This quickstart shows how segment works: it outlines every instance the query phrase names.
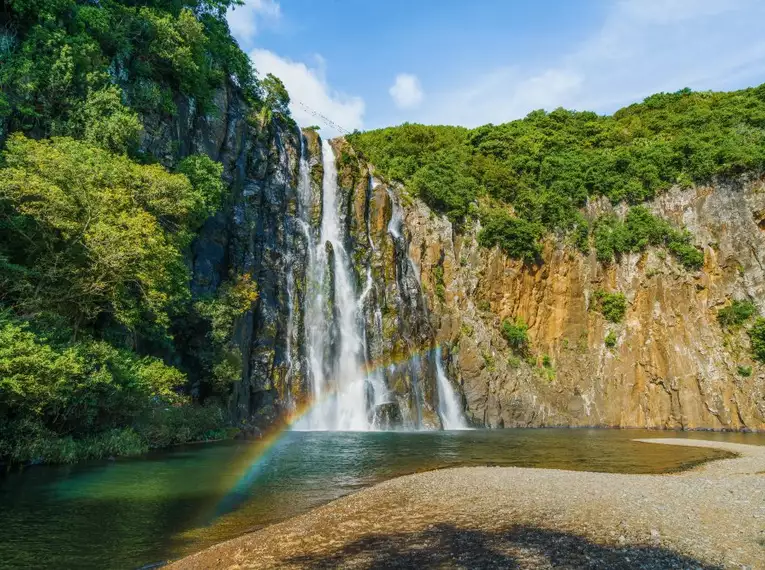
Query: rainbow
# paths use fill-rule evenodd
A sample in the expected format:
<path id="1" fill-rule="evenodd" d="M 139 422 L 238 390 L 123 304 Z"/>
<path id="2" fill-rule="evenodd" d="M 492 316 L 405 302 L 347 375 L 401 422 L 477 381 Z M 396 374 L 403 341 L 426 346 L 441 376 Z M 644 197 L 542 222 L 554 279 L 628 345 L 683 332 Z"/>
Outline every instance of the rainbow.
<path id="1" fill-rule="evenodd" d="M 337 391 L 331 391 L 319 399 L 307 400 L 298 404 L 263 434 L 251 448 L 241 474 L 226 495 L 222 498 L 214 512 L 211 522 L 219 517 L 236 510 L 248 497 L 248 491 L 267 463 L 267 459 L 286 441 L 285 437 L 292 427 L 333 396 Z M 392 357 L 382 360 L 368 362 L 361 368 L 361 372 L 367 377 L 375 373 L 410 362 L 416 358 L 426 356 L 434 352 L 439 346 L 435 343 L 419 350 L 410 352 L 397 358 Z"/>

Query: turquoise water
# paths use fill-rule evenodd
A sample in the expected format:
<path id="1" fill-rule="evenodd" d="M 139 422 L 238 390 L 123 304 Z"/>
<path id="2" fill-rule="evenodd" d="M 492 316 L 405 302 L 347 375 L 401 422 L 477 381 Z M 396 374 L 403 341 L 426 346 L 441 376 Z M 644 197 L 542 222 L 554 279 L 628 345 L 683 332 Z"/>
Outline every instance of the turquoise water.
<path id="1" fill-rule="evenodd" d="M 641 444 L 630 440 L 639 437 L 694 437 L 765 445 L 765 435 L 741 434 L 652 432 L 632 430 L 539 429 L 535 430 L 480 430 L 456 432 L 368 433 L 288 432 L 272 446 L 257 442 L 229 442 L 183 447 L 141 458 L 58 467 L 33 467 L 0 477 L 0 519 L 2 523 L 0 566 L 4 568 L 137 568 L 179 557 L 218 542 L 293 516 L 379 481 L 414 472 L 459 465 L 505 465 L 613 472 L 656 473 L 681 469 L 721 454 L 712 450 Z"/>

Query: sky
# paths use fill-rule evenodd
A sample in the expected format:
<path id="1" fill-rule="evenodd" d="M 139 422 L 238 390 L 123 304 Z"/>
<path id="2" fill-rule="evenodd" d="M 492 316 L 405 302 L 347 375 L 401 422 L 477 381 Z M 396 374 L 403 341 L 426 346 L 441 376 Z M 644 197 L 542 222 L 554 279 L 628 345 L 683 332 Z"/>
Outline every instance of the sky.
<path id="1" fill-rule="evenodd" d="M 326 135 L 338 132 L 312 113 L 317 113 L 344 130 L 365 130 L 411 122 L 475 126 L 519 119 L 532 110 L 564 108 L 610 113 L 653 93 L 690 87 L 695 90 L 731 90 L 765 83 L 765 0 L 433 0 L 244 0 L 245 4 L 228 12 L 229 25 L 240 46 L 249 54 L 259 74 L 272 73 L 282 79 L 290 94 L 292 116 L 303 126 L 318 124 Z"/>

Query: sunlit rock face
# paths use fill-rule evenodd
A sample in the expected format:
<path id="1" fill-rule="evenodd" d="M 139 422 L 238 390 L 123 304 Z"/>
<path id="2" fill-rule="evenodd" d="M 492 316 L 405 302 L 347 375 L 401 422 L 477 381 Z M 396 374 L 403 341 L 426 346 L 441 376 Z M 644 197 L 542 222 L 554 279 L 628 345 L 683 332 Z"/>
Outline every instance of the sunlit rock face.
<path id="1" fill-rule="evenodd" d="M 476 245 L 477 226 L 456 232 L 451 223 L 401 187 L 380 181 L 342 138 L 324 145 L 315 131 L 301 132 L 287 121 L 252 114 L 231 85 L 217 92 L 215 114 L 195 115 L 191 102 L 179 100 L 175 118 L 144 117 L 143 150 L 170 167 L 185 155 L 201 151 L 222 162 L 231 193 L 222 212 L 208 220 L 189 252 L 194 296 L 214 295 L 224 281 L 249 273 L 257 283 L 260 297 L 252 310 L 237 319 L 233 337 L 243 377 L 232 385 L 230 407 L 235 419 L 264 423 L 314 407 L 319 369 L 325 394 L 338 395 L 356 372 L 364 387 L 353 396 L 360 408 L 353 413 L 353 429 L 436 428 L 444 426 L 442 388 L 451 389 L 466 419 L 473 425 L 494 427 L 555 425 L 738 429 L 765 429 L 765 369 L 751 361 L 746 331 L 723 331 L 716 320 L 717 310 L 733 299 L 750 299 L 765 313 L 765 194 L 762 180 L 747 178 L 688 189 L 673 189 L 648 205 L 655 213 L 689 229 L 706 256 L 703 269 L 690 273 L 659 249 L 630 255 L 606 266 L 554 237 L 547 239 L 540 264 L 524 264 Z M 326 152 L 333 152 L 336 172 L 336 233 L 329 244 L 320 244 L 324 210 Z M 324 269 L 321 355 L 310 337 L 317 324 L 307 312 L 317 291 L 312 256 L 321 250 Z M 596 290 L 624 293 L 629 304 L 623 321 L 614 325 L 593 309 Z M 190 326 L 176 334 L 184 353 L 176 356 L 196 383 L 195 355 L 206 348 L 204 333 Z M 501 333 L 502 320 L 520 318 L 529 325 L 530 348 L 526 355 L 515 355 Z M 338 318 L 343 315 L 357 346 L 348 365 Z M 349 289 L 338 308 L 338 257 Z M 613 208 L 595 200 L 588 206 L 590 217 Z M 750 376 L 739 375 L 738 366 L 754 368 Z M 612 331 L 616 345 L 608 348 L 604 339 Z M 439 357 L 447 384 L 439 384 Z"/>
<path id="2" fill-rule="evenodd" d="M 477 229 L 458 236 L 447 219 L 436 216 L 416 198 L 406 210 L 404 225 L 410 238 L 410 256 L 421 271 L 421 279 L 432 308 L 432 323 L 438 342 L 449 349 L 449 369 L 465 395 L 468 417 L 474 422 L 493 427 L 559 425 L 669 428 L 760 429 L 765 428 L 765 370 L 751 360 L 746 332 L 722 330 L 716 319 L 717 310 L 732 299 L 748 299 L 765 311 L 765 238 L 762 231 L 765 208 L 765 185 L 761 179 L 743 178 L 734 182 L 720 182 L 708 187 L 671 190 L 649 205 L 653 212 L 689 229 L 706 256 L 703 269 L 691 273 L 658 250 L 627 256 L 609 267 L 551 237 L 545 245 L 542 264 L 530 265 L 507 259 L 497 250 L 478 248 L 475 239 Z M 609 323 L 594 309 L 594 294 L 598 289 L 623 292 L 628 300 L 626 315 L 620 324 Z M 518 359 L 500 333 L 501 321 L 520 317 L 529 325 L 530 357 Z M 594 216 L 612 208 L 605 203 L 592 203 L 589 214 Z M 442 273 L 445 290 L 442 301 L 433 292 Z M 604 340 L 610 330 L 616 335 L 616 347 L 608 348 Z M 739 375 L 738 366 L 753 366 L 751 377 Z M 549 367 L 541 365 L 547 355 Z"/>

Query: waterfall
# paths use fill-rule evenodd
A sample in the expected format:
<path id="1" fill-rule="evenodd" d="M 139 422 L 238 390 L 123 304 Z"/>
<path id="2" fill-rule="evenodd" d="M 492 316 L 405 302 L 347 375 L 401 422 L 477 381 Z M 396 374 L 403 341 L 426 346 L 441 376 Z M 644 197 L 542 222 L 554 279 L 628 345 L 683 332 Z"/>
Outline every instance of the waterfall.
<path id="1" fill-rule="evenodd" d="M 299 356 L 313 401 L 310 411 L 292 427 L 299 430 L 336 431 L 360 431 L 406 427 L 436 429 L 439 421 L 444 429 L 466 429 L 457 397 L 442 367 L 440 349 L 421 358 L 416 347 L 423 337 L 432 335 L 429 328 L 412 331 L 406 341 L 413 350 L 412 356 L 404 362 L 368 371 L 369 362 L 383 362 L 386 355 L 380 343 L 384 336 L 380 291 L 374 277 L 371 262 L 364 267 L 365 275 L 355 275 L 352 264 L 351 240 L 343 211 L 345 198 L 338 186 L 338 176 L 334 150 L 328 141 L 322 141 L 323 172 L 320 223 L 314 213 L 318 198 L 312 190 L 310 158 L 302 143 L 299 163 L 297 221 L 305 237 L 306 249 L 305 286 L 299 288 L 290 272 L 288 276 L 288 300 L 292 324 L 296 289 L 300 291 L 304 305 L 302 328 L 303 348 Z M 399 290 L 408 292 L 399 302 L 404 310 L 416 311 L 427 327 L 427 307 L 419 283 L 419 275 L 409 254 L 403 231 L 403 210 L 396 194 L 386 187 L 393 208 L 387 229 L 395 248 L 396 277 Z M 436 370 L 438 409 L 431 407 L 428 387 Z M 388 387 L 403 379 L 411 388 L 410 396 L 404 396 Z M 373 240 L 368 216 L 366 224 L 370 252 L 379 254 Z M 371 198 L 377 182 L 370 176 L 366 200 Z M 292 363 L 290 359 L 288 375 L 292 377 Z"/>
<path id="2" fill-rule="evenodd" d="M 451 384 L 444 371 L 441 356 L 441 348 L 437 347 L 435 351 L 437 389 L 438 397 L 438 412 L 444 430 L 456 430 L 467 429 L 466 423 L 462 415 L 460 406 L 456 395 Z"/>
<path id="3" fill-rule="evenodd" d="M 323 185 L 322 217 L 318 241 L 311 240 L 312 233 L 307 220 L 304 227 L 309 243 L 307 308 L 305 321 L 311 386 L 316 405 L 299 428 L 318 430 L 369 430 L 372 426 L 368 411 L 367 380 L 364 365 L 366 354 L 361 313 L 363 298 L 357 296 L 350 268 L 350 260 L 345 248 L 339 213 L 337 176 L 334 151 L 328 141 L 322 141 Z M 301 171 L 300 184 L 311 184 L 307 166 L 301 160 L 301 170 L 306 170 L 305 182 Z M 301 195 L 310 195 L 310 191 L 301 190 Z M 371 287 L 371 275 L 367 286 Z"/>

